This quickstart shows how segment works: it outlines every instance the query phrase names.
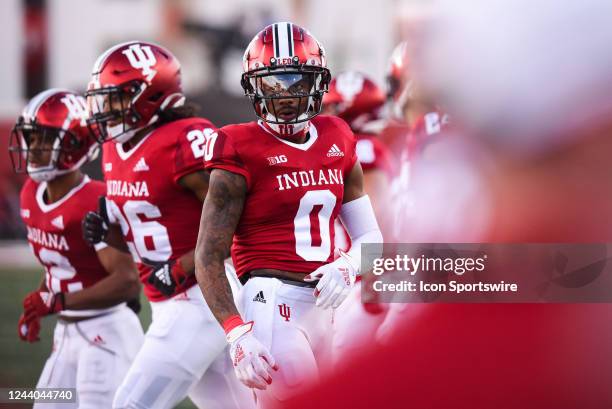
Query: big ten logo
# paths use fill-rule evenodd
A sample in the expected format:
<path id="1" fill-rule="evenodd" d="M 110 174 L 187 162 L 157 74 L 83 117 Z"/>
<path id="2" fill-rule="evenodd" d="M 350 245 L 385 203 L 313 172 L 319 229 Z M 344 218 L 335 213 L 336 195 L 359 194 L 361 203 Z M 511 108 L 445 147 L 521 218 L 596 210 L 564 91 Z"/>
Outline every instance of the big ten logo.
<path id="1" fill-rule="evenodd" d="M 287 157 L 284 155 L 279 155 L 275 156 L 267 157 L 268 162 L 270 166 L 282 163 L 287 163 Z"/>
<path id="2" fill-rule="evenodd" d="M 210 128 L 201 129 L 195 129 L 188 132 L 186 136 L 191 143 L 191 148 L 196 159 L 203 158 L 207 161 L 212 159 L 214 144 L 218 135 L 217 132 Z"/>
<path id="3" fill-rule="evenodd" d="M 68 118 L 71 120 L 79 120 L 81 125 L 85 127 L 88 116 L 86 101 L 83 97 L 72 94 L 67 94 L 60 100 L 66 107 L 68 111 Z"/>
<path id="4" fill-rule="evenodd" d="M 151 81 L 154 76 L 156 75 L 157 71 L 151 68 L 157 63 L 156 58 L 150 46 L 140 44 L 136 43 L 131 45 L 126 49 L 121 52 L 127 57 L 127 58 L 131 66 L 136 69 L 140 69 L 142 71 L 142 75 L 145 76 L 147 81 Z"/>

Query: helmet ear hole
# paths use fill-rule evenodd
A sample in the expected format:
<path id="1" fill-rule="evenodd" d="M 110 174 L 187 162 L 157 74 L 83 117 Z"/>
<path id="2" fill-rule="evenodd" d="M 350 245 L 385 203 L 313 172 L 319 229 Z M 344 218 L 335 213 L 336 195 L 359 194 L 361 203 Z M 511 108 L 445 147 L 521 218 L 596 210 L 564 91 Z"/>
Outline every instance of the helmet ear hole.
<path id="1" fill-rule="evenodd" d="M 70 142 L 70 147 L 76 150 L 81 148 L 83 143 L 76 138 L 72 136 L 71 135 Z"/>
<path id="2" fill-rule="evenodd" d="M 155 102 L 159 100 L 163 95 L 163 92 L 159 92 L 153 95 L 149 98 L 150 101 Z"/>

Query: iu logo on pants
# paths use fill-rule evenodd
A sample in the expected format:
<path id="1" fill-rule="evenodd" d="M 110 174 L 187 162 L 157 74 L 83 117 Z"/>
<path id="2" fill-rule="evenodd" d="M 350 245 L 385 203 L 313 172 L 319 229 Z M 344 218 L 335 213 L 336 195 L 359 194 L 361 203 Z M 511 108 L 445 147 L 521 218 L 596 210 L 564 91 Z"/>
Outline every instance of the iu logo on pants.
<path id="1" fill-rule="evenodd" d="M 291 310 L 289 306 L 283 303 L 284 304 L 278 305 L 280 315 L 286 320 L 284 321 L 289 321 L 291 313 Z"/>

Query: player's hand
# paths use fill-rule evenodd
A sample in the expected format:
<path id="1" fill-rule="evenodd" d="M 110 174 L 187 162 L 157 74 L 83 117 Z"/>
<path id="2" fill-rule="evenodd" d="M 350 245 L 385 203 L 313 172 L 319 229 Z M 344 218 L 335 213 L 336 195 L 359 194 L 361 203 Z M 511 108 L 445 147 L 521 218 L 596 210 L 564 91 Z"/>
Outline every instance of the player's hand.
<path id="1" fill-rule="evenodd" d="M 19 320 L 18 325 L 18 334 L 21 340 L 26 341 L 31 343 L 40 341 L 39 335 L 41 326 L 40 325 L 40 319 L 37 318 L 30 322 L 27 322 L 24 314 L 22 314 Z"/>
<path id="2" fill-rule="evenodd" d="M 99 196 L 99 203 L 98 212 L 88 212 L 83 219 L 82 224 L 83 236 L 86 241 L 93 245 L 94 245 L 103 241 L 107 238 L 109 231 L 109 225 L 108 216 L 106 212 L 106 201 L 104 196 Z"/>
<path id="3" fill-rule="evenodd" d="M 314 293 L 316 300 L 316 306 L 326 309 L 330 307 L 337 308 L 347 297 L 356 280 L 357 268 L 354 263 L 346 253 L 340 251 L 340 257 L 331 263 L 321 266 L 313 272 L 305 277 L 303 281 L 312 282 L 318 280 Z"/>
<path id="4" fill-rule="evenodd" d="M 185 281 L 187 274 L 182 267 L 180 263 L 175 260 L 171 260 L 166 262 L 158 262 L 143 258 L 142 261 L 145 265 L 149 266 L 152 270 L 148 278 L 148 282 L 153 285 L 163 294 L 167 296 L 173 295 L 177 287 Z"/>
<path id="5" fill-rule="evenodd" d="M 28 294 L 25 298 L 23 302 L 25 320 L 28 324 L 42 317 L 62 311 L 65 307 L 64 297 L 64 293 L 52 293 L 44 291 L 35 291 Z"/>
<path id="6" fill-rule="evenodd" d="M 267 348 L 254 337 L 252 332 L 253 324 L 253 320 L 238 326 L 230 331 L 227 335 L 227 340 L 230 345 L 230 356 L 237 378 L 245 385 L 250 388 L 256 388 L 264 391 L 268 385 L 272 383 L 272 373 L 279 369 Z"/>

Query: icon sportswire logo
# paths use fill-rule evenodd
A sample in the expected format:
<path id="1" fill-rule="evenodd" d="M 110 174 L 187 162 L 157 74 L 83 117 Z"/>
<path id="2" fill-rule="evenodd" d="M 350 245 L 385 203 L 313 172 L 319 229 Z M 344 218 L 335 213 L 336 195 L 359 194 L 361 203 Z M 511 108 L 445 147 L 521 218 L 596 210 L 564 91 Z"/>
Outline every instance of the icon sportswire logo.
<path id="1" fill-rule="evenodd" d="M 342 157 L 345 155 L 344 154 L 335 143 L 330 148 L 327 154 L 327 157 Z"/>

